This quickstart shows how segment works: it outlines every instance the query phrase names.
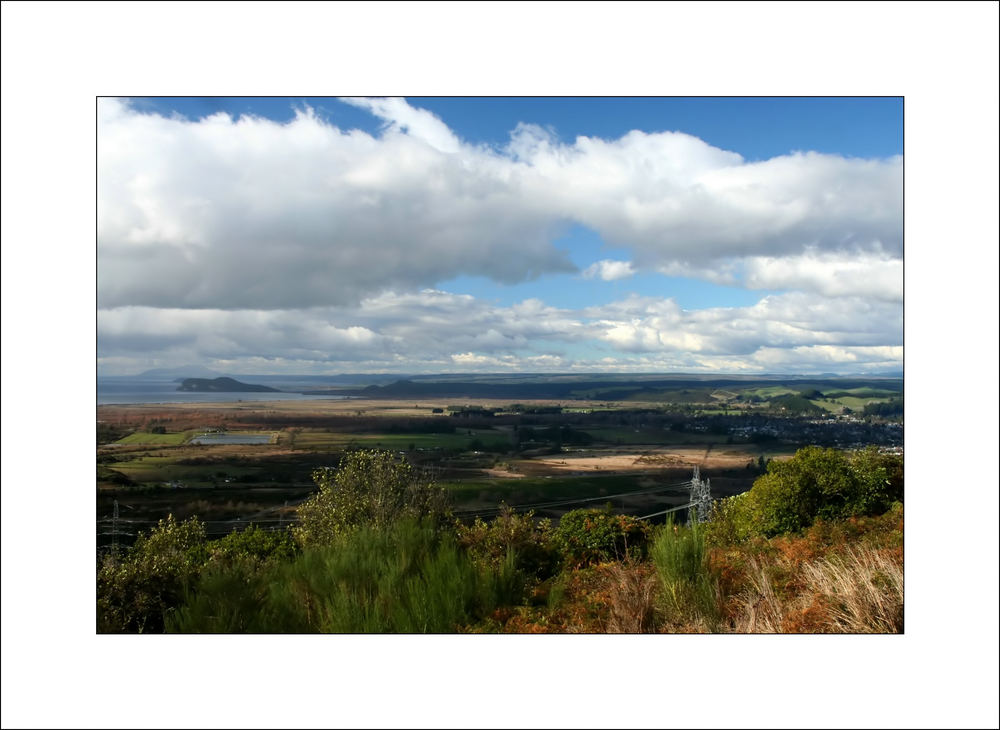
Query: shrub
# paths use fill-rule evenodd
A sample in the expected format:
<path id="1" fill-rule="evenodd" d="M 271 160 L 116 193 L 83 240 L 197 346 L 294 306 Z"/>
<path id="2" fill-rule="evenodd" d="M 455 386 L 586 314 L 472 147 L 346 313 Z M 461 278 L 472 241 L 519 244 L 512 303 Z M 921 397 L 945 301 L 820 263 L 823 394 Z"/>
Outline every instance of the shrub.
<path id="1" fill-rule="evenodd" d="M 376 450 L 361 450 L 346 453 L 338 469 L 325 468 L 314 471 L 312 476 L 320 491 L 305 501 L 298 509 L 301 524 L 294 532 L 301 543 L 309 545 L 329 544 L 340 534 L 352 528 L 362 526 L 384 528 L 405 517 L 432 517 L 441 522 L 447 513 L 447 503 L 444 491 L 425 478 L 405 460 L 388 451 Z"/>
<path id="2" fill-rule="evenodd" d="M 488 523 L 477 517 L 474 523 L 468 526 L 459 524 L 456 529 L 459 544 L 466 549 L 474 561 L 485 567 L 497 569 L 512 555 L 515 567 L 530 579 L 544 579 L 554 574 L 559 566 L 559 552 L 553 540 L 553 531 L 549 520 L 535 521 L 533 512 L 519 515 L 507 505 L 502 505 L 500 514 Z"/>
<path id="3" fill-rule="evenodd" d="M 460 549 L 450 533 L 436 530 L 432 522 L 404 519 L 386 528 L 363 527 L 334 536 L 328 545 L 306 549 L 291 562 L 274 564 L 264 573 L 236 578 L 217 571 L 206 571 L 206 580 L 171 620 L 169 629 L 181 632 L 217 631 L 367 633 L 450 633 L 489 614 L 499 604 L 520 601 L 519 586 L 511 560 L 496 570 L 481 569 Z"/>
<path id="4" fill-rule="evenodd" d="M 798 451 L 791 460 L 768 462 L 767 473 L 756 479 L 749 492 L 734 499 L 720 500 L 713 509 L 712 524 L 708 531 L 712 544 L 736 543 L 755 536 L 769 537 L 801 530 L 810 526 L 817 520 L 840 520 L 855 516 L 882 514 L 903 496 L 902 462 L 900 458 L 881 454 L 873 447 L 848 455 L 838 450 L 807 447 Z"/>
<path id="5" fill-rule="evenodd" d="M 165 631 L 169 633 L 270 633 L 273 622 L 265 610 L 268 590 L 268 567 L 256 562 L 243 559 L 232 561 L 210 563 L 204 570 L 196 586 L 186 591 L 184 603 L 167 614 L 165 620 Z"/>
<path id="6" fill-rule="evenodd" d="M 194 518 L 178 523 L 171 514 L 147 535 L 141 533 L 132 547 L 121 560 L 111 556 L 105 560 L 98 573 L 98 598 L 97 615 L 99 632 L 125 633 L 163 632 L 165 615 L 182 602 L 185 592 L 195 581 L 208 556 L 205 544 L 204 525 Z"/>
<path id="7" fill-rule="evenodd" d="M 209 542 L 207 548 L 212 563 L 234 564 L 240 562 L 248 562 L 252 564 L 261 564 L 274 560 L 291 560 L 299 549 L 289 530 L 264 530 L 254 524 L 243 530 L 235 531 L 220 539 Z"/>
<path id="8" fill-rule="evenodd" d="M 712 502 L 709 520 L 704 525 L 705 539 L 709 545 L 718 546 L 736 544 L 746 541 L 754 534 L 754 526 L 751 514 L 749 510 L 749 491 L 732 497 L 717 499 Z"/>
<path id="9" fill-rule="evenodd" d="M 708 569 L 704 530 L 696 521 L 691 527 L 675 526 L 671 520 L 657 532 L 650 551 L 663 589 L 663 604 L 669 619 L 673 621 L 703 620 L 712 632 L 717 628 L 721 612 L 719 606 L 720 601 L 718 582 Z"/>
<path id="10" fill-rule="evenodd" d="M 634 517 L 612 513 L 609 508 L 601 509 L 580 509 L 571 511 L 563 515 L 555 532 L 555 542 L 567 563 L 576 566 L 605 561 L 644 557 L 650 525 Z"/>

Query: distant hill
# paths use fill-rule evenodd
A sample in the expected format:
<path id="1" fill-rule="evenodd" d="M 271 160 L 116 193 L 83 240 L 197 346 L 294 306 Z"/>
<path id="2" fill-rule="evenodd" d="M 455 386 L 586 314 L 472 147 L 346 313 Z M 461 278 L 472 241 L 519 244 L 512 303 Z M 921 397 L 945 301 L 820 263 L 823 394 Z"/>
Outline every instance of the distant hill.
<path id="1" fill-rule="evenodd" d="M 243 383 L 228 377 L 220 377 L 215 379 L 191 378 L 186 378 L 177 389 L 178 391 L 193 392 L 282 392 L 277 389 L 268 386 Z"/>

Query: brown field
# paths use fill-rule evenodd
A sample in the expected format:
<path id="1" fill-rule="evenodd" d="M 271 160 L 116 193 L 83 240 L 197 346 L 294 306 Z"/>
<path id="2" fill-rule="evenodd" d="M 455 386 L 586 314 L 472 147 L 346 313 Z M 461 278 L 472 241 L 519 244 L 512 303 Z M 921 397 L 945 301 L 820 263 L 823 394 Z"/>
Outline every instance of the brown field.
<path id="1" fill-rule="evenodd" d="M 663 447 L 638 451 L 634 448 L 621 447 L 586 451 L 578 453 L 532 459 L 534 463 L 548 467 L 556 471 L 583 472 L 603 471 L 608 472 L 626 472 L 658 470 L 667 467 L 680 467 L 708 469 L 732 469 L 745 467 L 747 463 L 756 461 L 761 452 L 757 446 L 707 446 L 694 446 Z"/>

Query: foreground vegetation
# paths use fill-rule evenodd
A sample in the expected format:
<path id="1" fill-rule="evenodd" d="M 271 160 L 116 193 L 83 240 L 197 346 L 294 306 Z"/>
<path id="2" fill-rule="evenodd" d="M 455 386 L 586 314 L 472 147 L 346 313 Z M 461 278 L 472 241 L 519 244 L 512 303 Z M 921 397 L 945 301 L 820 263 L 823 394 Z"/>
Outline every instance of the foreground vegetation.
<path id="1" fill-rule="evenodd" d="M 313 477 L 321 489 L 299 507 L 297 527 L 274 532 L 253 527 L 210 541 L 197 517 L 181 522 L 169 517 L 120 555 L 109 554 L 98 568 L 98 630 L 102 632 L 346 633 L 563 632 L 805 632 L 892 633 L 902 631 L 902 460 L 870 449 L 852 453 L 808 447 L 786 462 L 772 462 L 748 493 L 716 503 L 711 519 L 702 525 L 652 524 L 605 508 L 572 510 L 555 523 L 505 509 L 493 520 L 463 524 L 452 518 L 444 491 L 391 451 L 357 451 L 346 454 L 338 469 L 317 469 Z"/>

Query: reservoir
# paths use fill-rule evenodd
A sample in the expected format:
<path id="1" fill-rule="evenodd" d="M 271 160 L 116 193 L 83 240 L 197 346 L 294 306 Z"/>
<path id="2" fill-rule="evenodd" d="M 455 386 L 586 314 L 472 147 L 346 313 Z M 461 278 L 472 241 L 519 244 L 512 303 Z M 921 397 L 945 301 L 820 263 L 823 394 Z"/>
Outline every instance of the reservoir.
<path id="1" fill-rule="evenodd" d="M 272 434 L 268 433 L 262 434 L 241 434 L 219 433 L 206 433 L 193 437 L 189 443 L 206 445 L 221 444 L 265 444 L 270 443 Z"/>

